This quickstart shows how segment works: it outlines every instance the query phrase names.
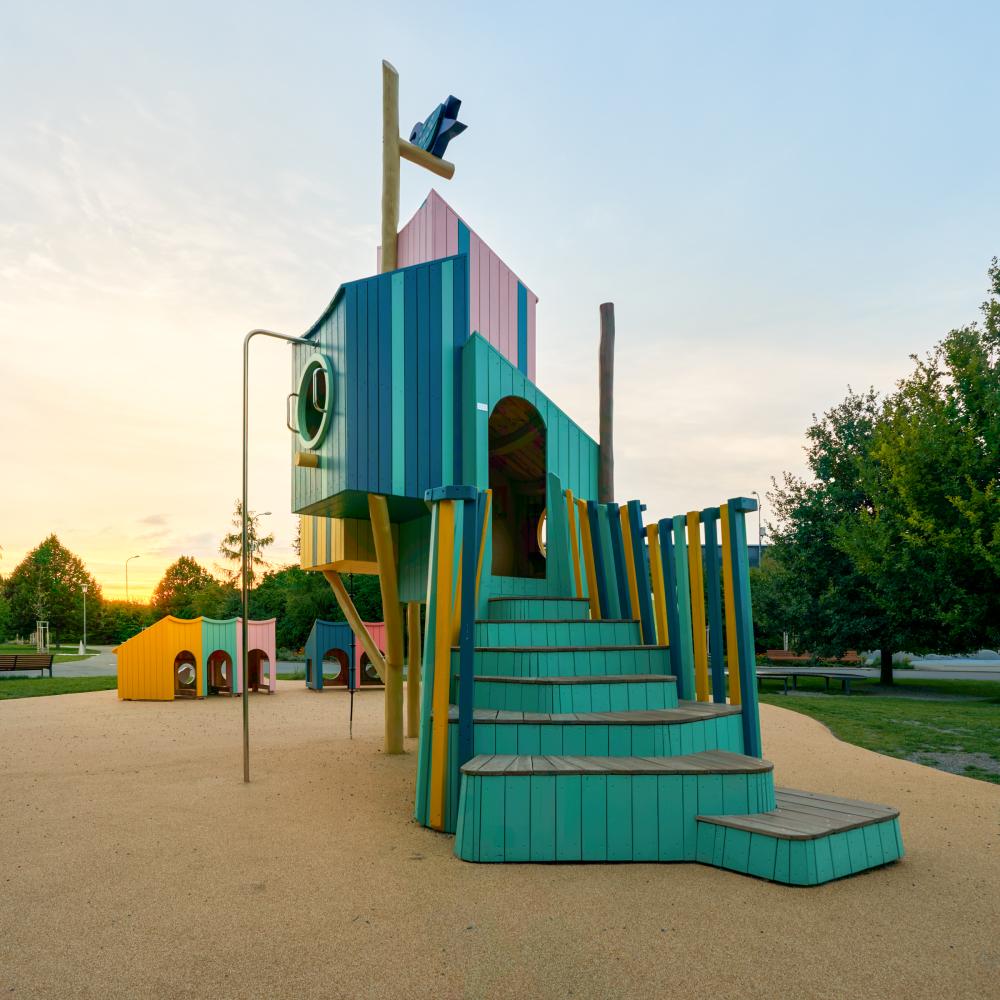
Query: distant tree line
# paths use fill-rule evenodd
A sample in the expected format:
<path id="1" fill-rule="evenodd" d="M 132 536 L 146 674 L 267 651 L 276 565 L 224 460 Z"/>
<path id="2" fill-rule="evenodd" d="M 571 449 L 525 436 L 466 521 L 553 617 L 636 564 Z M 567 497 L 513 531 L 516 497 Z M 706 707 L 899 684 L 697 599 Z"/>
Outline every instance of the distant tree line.
<path id="1" fill-rule="evenodd" d="M 53 641 L 74 644 L 83 636 L 83 584 L 87 584 L 87 644 L 119 644 L 166 615 L 184 618 L 203 616 L 222 619 L 240 615 L 240 532 L 230 531 L 220 544 L 220 553 L 227 562 L 214 573 L 189 556 L 181 556 L 165 570 L 148 603 L 104 600 L 99 584 L 86 570 L 84 563 L 52 534 L 27 554 L 7 578 L 0 578 L 0 641 L 32 635 L 39 620 L 47 620 Z M 314 619 L 344 620 L 328 584 L 321 574 L 304 572 L 295 565 L 273 568 L 263 557 L 274 536 L 259 533 L 259 515 L 248 518 L 248 544 L 250 579 L 249 609 L 251 618 L 276 618 L 278 647 L 297 651 L 304 645 Z M 380 588 L 376 576 L 347 574 L 346 581 L 363 620 L 382 621 Z M 242 522 L 239 502 L 233 516 L 234 527 Z"/>

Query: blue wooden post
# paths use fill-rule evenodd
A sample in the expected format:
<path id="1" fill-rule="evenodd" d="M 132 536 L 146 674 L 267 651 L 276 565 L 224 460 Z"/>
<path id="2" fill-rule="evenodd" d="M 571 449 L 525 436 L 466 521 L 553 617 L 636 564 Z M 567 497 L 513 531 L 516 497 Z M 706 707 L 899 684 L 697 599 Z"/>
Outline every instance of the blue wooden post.
<path id="1" fill-rule="evenodd" d="M 610 617 L 610 605 L 608 596 L 606 571 L 604 563 L 604 549 L 601 537 L 601 529 L 597 503 L 592 500 L 587 502 L 587 513 L 590 530 L 597 585 L 598 595 L 602 618 Z"/>
<path id="2" fill-rule="evenodd" d="M 734 599 L 736 616 L 744 748 L 746 755 L 760 757 L 762 752 L 761 742 L 755 653 L 746 533 L 746 514 L 756 510 L 757 506 L 755 499 L 741 497 L 728 500 L 731 556 L 733 564 Z"/>
<path id="3" fill-rule="evenodd" d="M 721 592 L 720 557 L 717 530 L 720 514 L 719 507 L 705 508 L 701 513 L 701 520 L 705 527 L 705 542 L 704 557 L 706 584 L 708 596 L 709 648 L 713 702 L 725 703 L 726 697 L 723 620 Z"/>
<path id="4" fill-rule="evenodd" d="M 620 509 L 616 503 L 606 505 L 608 526 L 611 540 L 618 599 L 621 618 L 633 618 L 634 614 L 631 604 L 620 517 Z"/>
<path id="5" fill-rule="evenodd" d="M 476 571 L 478 561 L 480 526 L 482 514 L 482 494 L 477 492 L 476 498 L 463 500 L 461 617 L 459 641 L 460 655 L 458 704 L 459 714 L 459 732 L 457 768 L 454 778 L 457 788 L 461 780 L 460 768 L 474 756 L 474 722 L 473 718 L 474 670 L 474 638 L 476 611 L 475 603 Z"/>
<path id="6" fill-rule="evenodd" d="M 439 523 L 437 502 L 431 506 L 431 521 L 428 565 L 428 584 L 422 662 L 420 727 L 419 732 L 415 805 L 415 819 L 422 825 L 427 826 L 429 814 L 429 786 L 432 701 L 435 671 L 434 657 L 436 612 L 438 596 L 435 584 L 437 573 L 439 549 Z"/>
<path id="7" fill-rule="evenodd" d="M 637 582 L 639 609 L 643 642 L 648 645 L 654 645 L 656 641 L 649 562 L 645 531 L 642 516 L 642 506 L 638 500 L 627 502 L 627 509 Z"/>

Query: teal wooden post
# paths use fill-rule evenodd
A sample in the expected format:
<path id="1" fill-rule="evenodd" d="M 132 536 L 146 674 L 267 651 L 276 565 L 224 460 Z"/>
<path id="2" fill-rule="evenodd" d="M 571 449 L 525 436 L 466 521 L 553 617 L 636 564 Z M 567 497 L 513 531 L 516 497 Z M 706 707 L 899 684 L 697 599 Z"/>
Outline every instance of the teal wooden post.
<path id="1" fill-rule="evenodd" d="M 546 478 L 546 575 L 551 591 L 561 596 L 570 596 L 575 594 L 569 548 L 569 529 L 566 502 L 559 477 L 549 472 Z"/>
<path id="2" fill-rule="evenodd" d="M 680 657 L 678 679 L 678 697 L 689 701 L 695 699 L 694 658 L 691 604 L 686 533 L 686 515 L 677 515 L 672 520 L 672 551 L 674 559 L 674 575 L 678 618 L 677 639 Z M 671 632 L 670 640 L 673 647 L 675 633 Z"/>
<path id="3" fill-rule="evenodd" d="M 624 548 L 624 542 L 620 516 L 620 507 L 615 503 L 609 503 L 607 507 L 607 518 L 613 553 L 613 559 L 620 611 L 620 617 L 625 618 L 633 618 L 638 614 L 638 610 L 631 607 L 631 603 Z"/>
<path id="4" fill-rule="evenodd" d="M 720 555 L 717 534 L 717 527 L 720 517 L 719 507 L 705 508 L 701 513 L 701 520 L 705 527 L 705 542 L 704 555 L 706 586 L 708 595 L 709 647 L 713 703 L 725 703 L 726 695 L 724 652 L 723 615 L 721 597 Z"/>
<path id="5" fill-rule="evenodd" d="M 652 645 L 656 644 L 655 627 L 652 600 L 650 571 L 645 532 L 642 517 L 642 506 L 638 500 L 627 501 L 627 508 L 637 583 L 639 607 L 636 612 L 640 616 L 643 644 Z"/>
<path id="6" fill-rule="evenodd" d="M 665 518 L 658 521 L 658 532 L 660 543 L 660 555 L 664 581 L 665 599 L 669 640 L 669 652 L 672 675 L 679 679 L 682 673 L 681 633 L 677 595 L 676 568 L 673 547 L 673 519 Z M 678 680 L 678 693 L 680 697 L 680 681 Z"/>
<path id="7" fill-rule="evenodd" d="M 757 510 L 756 500 L 740 496 L 729 500 L 730 541 L 733 575 L 737 638 L 740 678 L 741 704 L 745 754 L 759 758 L 762 754 L 755 653 L 746 533 L 746 514 Z"/>
<path id="8" fill-rule="evenodd" d="M 617 619 L 622 617 L 622 612 L 619 601 L 619 593 L 611 531 L 609 523 L 609 515 L 608 506 L 604 504 L 596 504 L 599 529 L 599 543 L 601 547 L 605 581 L 605 590 L 608 602 L 607 612 L 602 610 L 602 615 L 606 618 Z"/>

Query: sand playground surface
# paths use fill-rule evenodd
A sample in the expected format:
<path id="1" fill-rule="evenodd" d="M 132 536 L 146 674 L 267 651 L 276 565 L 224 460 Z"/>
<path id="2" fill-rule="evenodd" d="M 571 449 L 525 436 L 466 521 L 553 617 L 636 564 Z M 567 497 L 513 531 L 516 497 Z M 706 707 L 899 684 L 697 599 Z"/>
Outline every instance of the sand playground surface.
<path id="1" fill-rule="evenodd" d="M 382 693 L 362 690 L 355 699 L 354 740 L 347 740 L 347 693 L 306 691 L 303 682 L 280 682 L 278 695 L 251 697 L 252 784 L 242 783 L 240 701 L 118 703 L 115 691 L 0 702 L 0 997 L 479 998 L 514 997 L 996 998 L 1000 985 L 1000 787 L 887 758 L 837 741 L 820 724 L 785 710 L 762 705 L 763 744 L 780 784 L 895 805 L 901 809 L 906 858 L 895 865 L 816 888 L 789 888 L 698 865 L 470 865 L 453 858 L 451 838 L 422 829 L 411 820 L 416 752 L 394 758 L 381 755 Z"/>

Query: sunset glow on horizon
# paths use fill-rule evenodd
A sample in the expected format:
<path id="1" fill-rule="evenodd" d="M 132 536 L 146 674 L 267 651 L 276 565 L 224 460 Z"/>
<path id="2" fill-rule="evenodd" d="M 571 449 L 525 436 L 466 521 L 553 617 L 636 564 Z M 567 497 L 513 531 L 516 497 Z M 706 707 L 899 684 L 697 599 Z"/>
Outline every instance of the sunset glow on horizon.
<path id="1" fill-rule="evenodd" d="M 849 386 L 886 389 L 951 328 L 976 319 L 1000 226 L 994 169 L 1000 140 L 987 126 L 999 97 L 991 50 L 1000 13 L 951 10 L 952 45 L 941 47 L 942 26 L 927 15 L 797 8 L 652 10 L 611 24 L 584 5 L 569 26 L 558 10 L 532 5 L 530 33 L 471 7 L 452 23 L 447 47 L 427 9 L 395 4 L 391 15 L 369 10 L 231 5 L 94 11 L 85 5 L 17 5 L 0 42 L 5 89 L 0 156 L 0 471 L 0 574 L 6 575 L 51 532 L 84 561 L 108 599 L 125 599 L 125 559 L 131 600 L 146 601 L 169 563 L 187 554 L 215 573 L 240 487 L 241 346 L 245 331 L 262 326 L 297 336 L 319 316 L 341 282 L 374 273 L 380 207 L 380 58 L 390 57 L 400 71 L 403 118 L 415 122 L 448 93 L 460 94 L 468 130 L 449 152 L 456 179 L 434 185 L 538 294 L 537 382 L 596 438 L 598 304 L 617 304 L 615 477 L 619 491 L 660 513 L 767 490 L 772 476 L 803 471 L 804 432 L 813 414 L 839 403 Z M 252 348 L 250 502 L 277 539 L 267 558 L 277 566 L 295 562 L 285 401 L 291 378 L 287 346 L 257 341 Z M 430 187 L 428 175 L 404 164 L 402 222 L 418 208 Z M 335 35 L 357 39 L 331 60 L 327 46 Z M 249 70 L 266 49 L 268 71 Z"/>

